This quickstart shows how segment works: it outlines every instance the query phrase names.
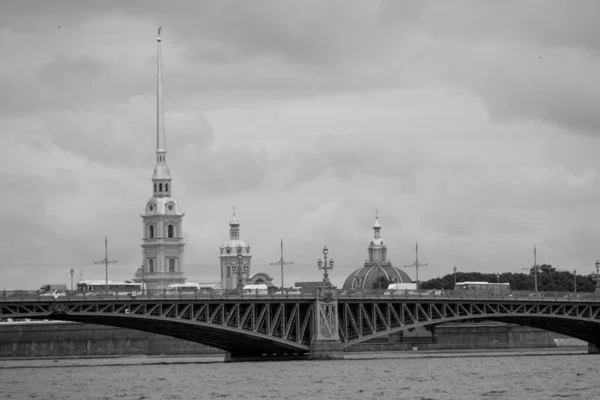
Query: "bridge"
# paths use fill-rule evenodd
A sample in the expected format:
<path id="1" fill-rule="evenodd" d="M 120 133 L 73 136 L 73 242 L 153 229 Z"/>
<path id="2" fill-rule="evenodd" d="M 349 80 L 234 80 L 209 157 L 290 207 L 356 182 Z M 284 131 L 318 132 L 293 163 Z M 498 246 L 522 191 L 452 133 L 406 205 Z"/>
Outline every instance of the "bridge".
<path id="1" fill-rule="evenodd" d="M 386 296 L 381 292 L 367 292 L 347 294 L 330 286 L 322 286 L 313 294 L 265 295 L 220 291 L 205 293 L 170 295 L 164 292 L 148 292 L 141 296 L 121 295 L 102 295 L 84 296 L 80 293 L 71 293 L 66 296 L 42 296 L 34 292 L 0 292 L 0 319 L 14 318 L 48 319 L 107 325 L 155 333 L 200 343 L 221 349 L 227 353 L 226 361 L 257 359 L 297 358 L 326 359 L 343 358 L 344 348 L 372 338 L 422 326 L 434 330 L 436 325 L 456 321 L 492 320 L 536 327 L 588 341 L 590 353 L 598 353 L 600 349 L 600 293 L 581 293 L 515 292 L 495 294 L 484 292 L 403 292 Z"/>

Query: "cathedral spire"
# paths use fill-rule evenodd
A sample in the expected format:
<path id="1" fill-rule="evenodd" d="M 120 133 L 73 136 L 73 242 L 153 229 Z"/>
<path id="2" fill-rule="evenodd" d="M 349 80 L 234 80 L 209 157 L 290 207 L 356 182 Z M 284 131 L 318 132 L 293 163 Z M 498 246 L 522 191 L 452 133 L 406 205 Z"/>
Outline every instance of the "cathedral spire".
<path id="1" fill-rule="evenodd" d="M 380 232 L 381 226 L 378 219 L 378 209 L 376 209 L 376 218 L 375 222 L 373 226 L 374 232 L 374 237 L 375 239 L 379 239 L 381 236 L 380 237 Z"/>
<path id="2" fill-rule="evenodd" d="M 157 158 L 153 176 L 153 192 L 155 197 L 163 197 L 171 195 L 170 184 L 171 178 L 170 171 L 166 163 L 166 140 L 162 92 L 162 76 L 161 35 L 162 25 L 158 29 L 157 41 L 158 45 L 157 70 L 157 139 L 156 150 Z"/>
<path id="3" fill-rule="evenodd" d="M 164 114 L 162 94 L 162 74 L 161 37 L 160 37 L 162 26 L 158 28 L 157 44 L 158 42 L 157 73 L 157 162 L 165 162 L 166 150 L 166 141 L 164 121 Z"/>
<path id="4" fill-rule="evenodd" d="M 239 236 L 240 230 L 240 224 L 237 220 L 236 216 L 235 205 L 233 208 L 233 217 L 230 223 L 229 222 L 230 228 L 230 240 L 239 240 L 240 238 L 240 234 Z"/>
<path id="5" fill-rule="evenodd" d="M 134 282 L 141 282 L 149 289 L 164 289 L 171 284 L 183 284 L 186 279 L 184 269 L 184 249 L 183 218 L 185 214 L 181 212 L 176 200 L 172 195 L 171 175 L 166 160 L 166 140 L 164 116 L 162 84 L 161 25 L 158 29 L 157 38 L 157 64 L 156 141 L 156 161 L 152 177 L 153 196 L 146 202 L 144 213 L 141 215 L 143 223 L 142 260 L 141 274 L 135 274 Z"/>

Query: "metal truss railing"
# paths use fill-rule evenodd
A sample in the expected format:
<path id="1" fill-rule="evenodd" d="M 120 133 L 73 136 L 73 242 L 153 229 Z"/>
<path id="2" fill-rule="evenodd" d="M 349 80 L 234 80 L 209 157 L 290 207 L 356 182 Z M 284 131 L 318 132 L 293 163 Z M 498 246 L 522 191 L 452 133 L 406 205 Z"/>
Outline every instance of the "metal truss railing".
<path id="1" fill-rule="evenodd" d="M 93 292 L 69 291 L 60 291 L 45 293 L 33 290 L 28 290 L 0 291 L 0 301 L 43 301 L 66 300 L 83 301 L 130 300 L 134 299 L 155 300 L 171 300 L 175 299 L 186 300 L 204 300 L 208 299 L 225 300 L 229 299 L 242 300 L 263 300 L 270 299 L 274 300 L 289 299 L 315 299 L 315 293 L 305 293 L 287 292 L 275 293 L 241 292 L 237 290 L 206 290 L 191 292 L 171 292 L 167 290 L 155 289 L 157 290 L 146 290 L 142 292 L 133 292 L 97 291 Z"/>
<path id="2" fill-rule="evenodd" d="M 391 290 L 375 290 L 363 291 L 343 290 L 338 294 L 338 299 L 373 299 L 392 300 L 403 299 L 407 300 L 424 299 L 470 300 L 513 300 L 524 301 L 528 300 L 535 301 L 571 301 L 578 302 L 585 301 L 600 302 L 600 292 L 567 292 L 503 291 L 505 292 L 483 291 L 427 290 L 416 291 L 402 290 L 395 291 Z"/>
<path id="3" fill-rule="evenodd" d="M 533 326 L 537 323 L 532 319 L 540 319 L 538 326 L 566 332 L 576 323 L 581 325 L 581 338 L 588 341 L 593 340 L 593 336 L 600 328 L 600 303 L 564 301 L 560 303 L 553 298 L 549 301 L 511 300 L 502 301 L 485 299 L 475 300 L 471 299 L 463 300 L 454 299 L 450 300 L 438 297 L 437 301 L 430 299 L 400 299 L 384 301 L 370 298 L 356 299 L 351 301 L 342 299 L 338 306 L 338 314 L 341 340 L 349 344 L 360 342 L 370 337 L 385 335 L 413 327 L 432 325 L 453 321 L 475 319 L 485 319 L 526 322 Z M 561 320 L 557 323 L 547 321 Z M 574 337 L 578 337 L 576 331 Z"/>
<path id="4" fill-rule="evenodd" d="M 52 302 L 8 302 L 0 303 L 0 319 L 17 318 L 42 318 L 76 320 L 88 320 L 119 317 L 134 320 L 138 319 L 139 327 L 143 330 L 143 321 L 148 319 L 211 326 L 215 328 L 231 328 L 246 332 L 265 339 L 275 339 L 307 347 L 310 341 L 311 320 L 313 313 L 313 305 L 311 301 L 302 302 L 290 300 L 275 302 L 266 302 L 242 300 L 235 301 L 201 300 L 184 301 L 175 299 L 154 301 L 150 300 L 104 301 L 65 301 L 52 299 Z"/>
<path id="5" fill-rule="evenodd" d="M 192 300 L 205 299 L 230 299 L 261 300 L 270 299 L 274 300 L 285 299 L 315 299 L 315 293 L 302 293 L 282 291 L 269 293 L 251 292 L 241 292 L 237 290 L 202 290 L 194 292 L 170 292 L 164 289 L 146 290 L 141 293 L 104 291 L 96 292 L 64 291 L 52 293 L 43 293 L 33 290 L 0 291 L 0 301 L 31 300 L 97 300 L 101 301 L 131 299 L 165 300 L 172 299 Z M 385 300 L 408 299 L 458 299 L 462 300 L 471 299 L 505 300 L 560 301 L 573 301 L 578 302 L 585 301 L 600 302 L 600 292 L 545 292 L 523 291 L 507 291 L 503 292 L 481 291 L 429 290 L 414 291 L 404 290 L 347 290 L 337 289 L 338 299 L 380 299 Z"/>

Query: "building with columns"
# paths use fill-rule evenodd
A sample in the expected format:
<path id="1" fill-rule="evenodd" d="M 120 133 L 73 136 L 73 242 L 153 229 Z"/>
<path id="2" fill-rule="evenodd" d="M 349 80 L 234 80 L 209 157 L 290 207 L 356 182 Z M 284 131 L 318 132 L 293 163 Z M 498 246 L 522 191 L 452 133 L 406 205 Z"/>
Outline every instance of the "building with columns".
<path id="1" fill-rule="evenodd" d="M 391 262 L 387 257 L 387 247 L 385 242 L 381 235 L 381 226 L 377 215 L 373 227 L 374 235 L 369 244 L 368 249 L 368 257 L 365 261 L 363 267 L 356 270 L 348 276 L 343 285 L 343 289 L 360 289 L 371 290 L 379 288 L 380 282 L 399 283 L 412 283 L 410 277 L 403 271 L 393 266 Z M 380 289 L 386 289 L 387 285 L 383 285 Z"/>
<path id="2" fill-rule="evenodd" d="M 137 269 L 133 281 L 138 282 L 144 282 L 147 289 L 162 289 L 173 283 L 185 283 L 184 263 L 183 259 L 184 247 L 182 222 L 184 216 L 172 194 L 172 178 L 166 159 L 167 155 L 162 93 L 162 66 L 160 28 L 158 34 L 157 99 L 157 127 L 156 160 L 152 178 L 152 196 L 146 203 L 144 212 L 140 214 L 142 221 L 142 267 Z"/>

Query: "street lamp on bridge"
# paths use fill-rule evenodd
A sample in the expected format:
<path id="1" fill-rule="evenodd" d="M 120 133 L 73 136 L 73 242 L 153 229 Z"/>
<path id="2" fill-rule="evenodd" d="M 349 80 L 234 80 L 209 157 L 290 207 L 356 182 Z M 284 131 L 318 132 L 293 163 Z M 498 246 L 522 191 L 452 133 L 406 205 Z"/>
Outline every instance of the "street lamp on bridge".
<path id="1" fill-rule="evenodd" d="M 574 278 L 574 291 L 576 294 L 577 290 L 577 280 L 576 269 L 573 270 Z"/>
<path id="2" fill-rule="evenodd" d="M 499 273 L 495 273 L 497 279 L 497 283 L 499 283 L 499 279 L 500 275 Z"/>
<path id="3" fill-rule="evenodd" d="M 323 249 L 324 260 L 323 262 L 320 258 L 318 261 L 318 268 L 319 270 L 323 270 L 323 283 L 327 286 L 331 286 L 330 279 L 329 281 L 328 274 L 328 270 L 332 270 L 334 267 L 334 260 L 330 258 L 328 263 L 328 250 L 326 246 Z"/>
<path id="4" fill-rule="evenodd" d="M 237 250 L 237 265 L 232 266 L 232 270 L 235 275 L 236 273 L 237 279 L 237 289 L 240 291 L 244 288 L 244 279 L 248 276 L 249 268 L 247 264 L 243 264 L 242 247 L 238 245 Z"/>
<path id="5" fill-rule="evenodd" d="M 71 283 L 71 291 L 73 291 L 73 281 L 74 269 L 72 268 L 70 269 Z"/>

